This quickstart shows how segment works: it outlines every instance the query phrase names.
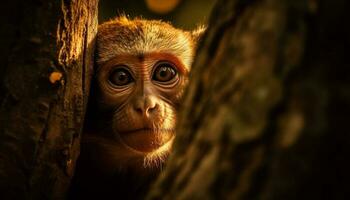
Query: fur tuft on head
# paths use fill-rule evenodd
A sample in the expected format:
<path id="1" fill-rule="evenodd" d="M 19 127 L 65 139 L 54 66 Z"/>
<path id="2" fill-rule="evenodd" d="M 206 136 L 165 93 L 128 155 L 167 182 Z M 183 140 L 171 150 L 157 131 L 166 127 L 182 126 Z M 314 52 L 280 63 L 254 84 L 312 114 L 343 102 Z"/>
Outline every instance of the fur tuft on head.
<path id="1" fill-rule="evenodd" d="M 192 31 L 191 30 L 191 35 L 193 39 L 196 43 L 202 38 L 205 32 L 207 27 L 203 25 L 199 25 L 197 28 Z"/>
<path id="2" fill-rule="evenodd" d="M 174 54 L 184 63 L 187 68 L 190 68 L 193 59 L 195 47 L 198 39 L 204 30 L 204 26 L 192 32 L 182 30 L 175 28 L 170 24 L 159 20 L 147 20 L 139 18 L 136 18 L 132 20 L 123 15 L 113 20 L 104 23 L 99 26 L 97 38 L 97 64 L 100 65 L 113 58 L 116 56 L 126 54 L 141 55 L 153 52 L 168 52 Z"/>

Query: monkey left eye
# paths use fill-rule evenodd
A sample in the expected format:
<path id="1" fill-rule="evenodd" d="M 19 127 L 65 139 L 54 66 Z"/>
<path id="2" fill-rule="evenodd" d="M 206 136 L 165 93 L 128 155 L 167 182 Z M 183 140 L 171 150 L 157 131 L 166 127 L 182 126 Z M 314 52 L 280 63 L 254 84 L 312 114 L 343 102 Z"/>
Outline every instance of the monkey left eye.
<path id="1" fill-rule="evenodd" d="M 114 85 L 119 86 L 123 86 L 128 84 L 133 81 L 132 75 L 131 75 L 129 71 L 123 68 L 118 68 L 120 69 L 116 69 L 113 71 L 112 72 L 109 77 L 109 81 Z"/>
<path id="2" fill-rule="evenodd" d="M 158 64 L 157 64 L 155 69 L 153 75 L 152 79 L 161 82 L 167 82 L 172 80 L 176 77 L 177 73 L 176 69 L 175 68 L 172 64 L 166 62 L 162 62 Z"/>

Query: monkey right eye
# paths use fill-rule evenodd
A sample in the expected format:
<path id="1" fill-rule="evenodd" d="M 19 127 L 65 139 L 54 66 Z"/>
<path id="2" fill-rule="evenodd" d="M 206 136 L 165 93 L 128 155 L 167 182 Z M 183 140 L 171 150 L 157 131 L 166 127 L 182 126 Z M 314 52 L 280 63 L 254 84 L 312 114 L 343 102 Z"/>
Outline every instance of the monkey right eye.
<path id="1" fill-rule="evenodd" d="M 129 71 L 123 68 L 118 68 L 120 69 L 116 69 L 111 72 L 109 78 L 110 83 L 117 86 L 123 86 L 127 85 L 133 81 L 134 79 L 133 80 L 132 76 Z"/>

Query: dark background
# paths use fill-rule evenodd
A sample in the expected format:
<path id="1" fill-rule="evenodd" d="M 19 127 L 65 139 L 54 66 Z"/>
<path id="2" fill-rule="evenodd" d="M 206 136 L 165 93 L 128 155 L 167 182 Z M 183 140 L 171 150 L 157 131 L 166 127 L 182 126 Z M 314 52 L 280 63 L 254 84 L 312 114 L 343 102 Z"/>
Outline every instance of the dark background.
<path id="1" fill-rule="evenodd" d="M 205 24 L 216 1 L 214 0 L 154 0 L 155 4 L 159 5 L 159 3 L 168 4 L 172 2 L 178 2 L 177 6 L 168 12 L 160 13 L 156 11 L 151 9 L 147 4 L 147 0 L 117 0 L 119 1 L 111 0 L 100 0 L 99 5 L 99 23 L 102 23 L 107 20 L 112 19 L 119 14 L 123 13 L 131 17 L 140 17 L 147 19 L 162 19 L 160 20 L 171 22 L 175 27 L 190 30 L 194 28 L 200 24 Z M 152 0 L 149 0 L 148 2 L 152 2 Z"/>

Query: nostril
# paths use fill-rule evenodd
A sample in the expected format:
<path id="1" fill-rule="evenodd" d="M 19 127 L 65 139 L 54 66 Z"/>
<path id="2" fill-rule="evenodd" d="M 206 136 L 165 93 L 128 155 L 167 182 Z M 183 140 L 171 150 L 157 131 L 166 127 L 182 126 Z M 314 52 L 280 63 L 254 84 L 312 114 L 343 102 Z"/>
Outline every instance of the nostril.
<path id="1" fill-rule="evenodd" d="M 153 112 L 157 110 L 158 109 L 158 105 L 157 104 L 155 105 L 154 106 L 149 108 L 147 111 L 149 112 Z"/>
<path id="2" fill-rule="evenodd" d="M 142 115 L 143 113 L 143 109 L 141 108 L 135 108 L 135 110 L 137 113 Z"/>

